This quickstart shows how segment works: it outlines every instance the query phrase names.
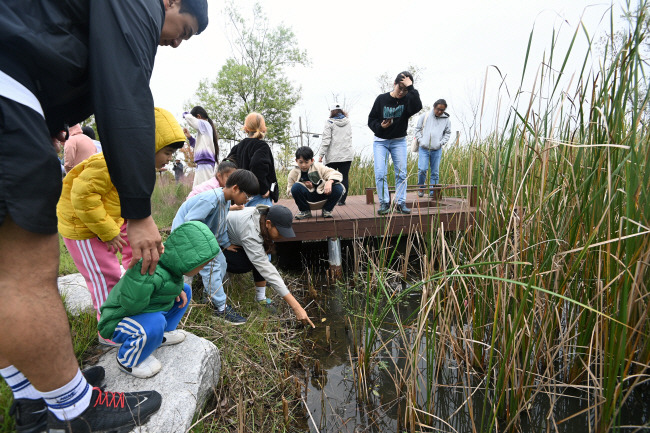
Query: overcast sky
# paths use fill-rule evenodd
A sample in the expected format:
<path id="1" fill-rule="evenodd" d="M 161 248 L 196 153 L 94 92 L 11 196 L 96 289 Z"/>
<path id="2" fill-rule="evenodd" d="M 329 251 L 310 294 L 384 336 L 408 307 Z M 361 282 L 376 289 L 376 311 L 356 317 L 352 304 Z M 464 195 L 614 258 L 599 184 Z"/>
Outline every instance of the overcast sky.
<path id="1" fill-rule="evenodd" d="M 393 76 L 413 64 L 423 69 L 421 78 L 415 85 L 425 106 L 437 99 L 446 98 L 454 132 L 460 131 L 462 141 L 473 107 L 481 101 L 486 70 L 494 64 L 507 77 L 506 82 L 511 91 L 518 87 L 530 33 L 534 26 L 534 37 L 529 64 L 531 80 L 545 52 L 549 52 L 553 30 L 560 33 L 558 52 L 564 53 L 581 19 L 592 36 L 609 30 L 609 9 L 613 6 L 616 18 L 622 14 L 621 3 L 569 0 L 531 0 L 440 2 L 430 0 L 311 2 L 300 0 L 259 1 L 273 26 L 282 23 L 293 29 L 300 47 L 306 50 L 311 61 L 311 66 L 294 68 L 288 71 L 289 79 L 302 88 L 302 98 L 293 113 L 297 131 L 298 115 L 303 118 L 303 129 L 320 133 L 329 113 L 328 108 L 338 94 L 338 102 L 346 104 L 353 126 L 353 141 L 356 150 L 366 155 L 372 147 L 372 134 L 366 125 L 367 116 L 380 89 L 377 79 L 384 72 Z M 151 85 L 156 105 L 168 109 L 180 118 L 184 105 L 194 94 L 201 79 L 214 77 L 231 53 L 224 29 L 223 1 L 209 0 L 209 25 L 205 32 L 182 43 L 179 48 L 159 47 Z M 570 63 L 568 72 L 572 73 L 584 58 L 586 39 L 581 31 L 575 49 L 575 63 Z M 495 102 L 499 84 L 498 74 L 491 68 L 487 88 L 487 100 Z M 245 15 L 250 11 L 251 1 L 241 0 L 237 2 Z M 321 139 L 312 139 L 311 146 L 317 149 Z M 492 123 L 492 116 L 486 115 L 485 123 Z"/>

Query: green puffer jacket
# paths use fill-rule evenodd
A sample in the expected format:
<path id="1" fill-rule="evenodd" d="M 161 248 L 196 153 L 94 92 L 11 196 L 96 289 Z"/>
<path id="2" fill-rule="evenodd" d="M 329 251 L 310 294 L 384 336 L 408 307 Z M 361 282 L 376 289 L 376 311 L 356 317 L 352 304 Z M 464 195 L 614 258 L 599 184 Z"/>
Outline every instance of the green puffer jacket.
<path id="1" fill-rule="evenodd" d="M 196 221 L 191 221 L 182 224 L 171 233 L 165 244 L 165 251 L 161 256 L 154 275 L 141 275 L 141 261 L 127 271 L 117 284 L 113 288 L 108 297 L 101 307 L 101 318 L 98 325 L 98 329 L 101 336 L 108 339 L 112 338 L 115 328 L 124 317 L 133 316 L 137 314 L 164 311 L 169 311 L 173 306 L 176 298 L 183 289 L 183 274 L 192 270 L 216 257 L 220 251 L 219 247 L 214 235 L 204 223 Z"/>

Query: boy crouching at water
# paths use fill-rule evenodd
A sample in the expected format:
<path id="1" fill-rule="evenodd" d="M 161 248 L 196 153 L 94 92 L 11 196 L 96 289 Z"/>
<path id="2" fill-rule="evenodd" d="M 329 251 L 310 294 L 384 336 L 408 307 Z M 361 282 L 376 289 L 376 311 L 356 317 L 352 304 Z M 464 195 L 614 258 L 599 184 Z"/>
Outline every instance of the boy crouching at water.
<path id="1" fill-rule="evenodd" d="M 204 223 L 194 221 L 183 224 L 175 229 L 164 244 L 164 252 L 161 256 L 154 274 L 141 274 L 141 261 L 126 272 L 122 279 L 116 284 L 101 308 L 101 318 L 98 325 L 100 335 L 121 345 L 117 354 L 118 365 L 121 370 L 138 378 L 149 378 L 161 371 L 162 365 L 151 353 L 160 346 L 181 343 L 186 338 L 183 333 L 176 331 L 177 326 L 188 307 L 191 296 L 191 287 L 183 282 L 183 275 L 194 276 L 209 262 L 220 253 L 220 249 L 214 235 Z"/>
<path id="2" fill-rule="evenodd" d="M 222 250 L 236 251 L 237 247 L 231 244 L 227 230 L 227 216 L 232 204 L 237 205 L 244 205 L 252 197 L 259 193 L 259 184 L 257 178 L 252 172 L 242 169 L 237 169 L 230 174 L 225 181 L 225 186 L 221 188 L 211 189 L 189 198 L 180 206 L 172 223 L 172 233 L 186 221 L 200 221 L 207 225 L 212 232 Z M 199 272 L 204 282 L 205 293 L 214 307 L 214 316 L 230 324 L 239 325 L 246 323 L 246 319 L 226 303 L 227 297 L 223 287 L 227 264 L 224 253 L 220 254 Z"/>
<path id="3" fill-rule="evenodd" d="M 287 194 L 293 197 L 300 211 L 294 217 L 299 220 L 312 217 L 311 211 L 308 202 L 315 202 L 327 200 L 323 207 L 322 218 L 333 218 L 332 211 L 345 191 L 341 182 L 343 178 L 341 173 L 334 169 L 314 161 L 312 148 L 304 146 L 296 149 L 296 167 L 288 174 Z"/>

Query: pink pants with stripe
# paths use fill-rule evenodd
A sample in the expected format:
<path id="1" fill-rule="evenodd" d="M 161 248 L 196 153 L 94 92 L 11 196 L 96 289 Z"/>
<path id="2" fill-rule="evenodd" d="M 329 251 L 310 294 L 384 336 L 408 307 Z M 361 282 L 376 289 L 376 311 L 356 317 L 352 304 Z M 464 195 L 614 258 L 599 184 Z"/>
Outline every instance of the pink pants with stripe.
<path id="1" fill-rule="evenodd" d="M 76 266 L 85 279 L 99 321 L 101 307 L 110 292 L 122 275 L 119 258 L 112 252 L 107 250 L 107 245 L 96 237 L 84 240 L 74 240 L 63 237 L 64 242 Z M 123 247 L 122 256 L 123 269 L 127 269 L 132 257 L 132 251 L 126 235 L 126 222 L 121 226 L 121 236 L 127 241 L 127 245 Z"/>

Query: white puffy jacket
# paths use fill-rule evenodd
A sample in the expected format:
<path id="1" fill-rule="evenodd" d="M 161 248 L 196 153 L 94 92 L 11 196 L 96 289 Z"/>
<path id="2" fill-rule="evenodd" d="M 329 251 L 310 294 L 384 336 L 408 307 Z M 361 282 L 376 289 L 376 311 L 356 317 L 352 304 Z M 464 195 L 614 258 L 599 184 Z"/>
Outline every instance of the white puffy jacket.
<path id="1" fill-rule="evenodd" d="M 321 146 L 319 153 L 319 157 L 324 157 L 324 163 L 343 162 L 352 161 L 354 158 L 354 152 L 352 146 L 352 140 L 351 125 L 348 117 L 340 119 L 332 118 L 327 120 L 325 124 Z"/>

